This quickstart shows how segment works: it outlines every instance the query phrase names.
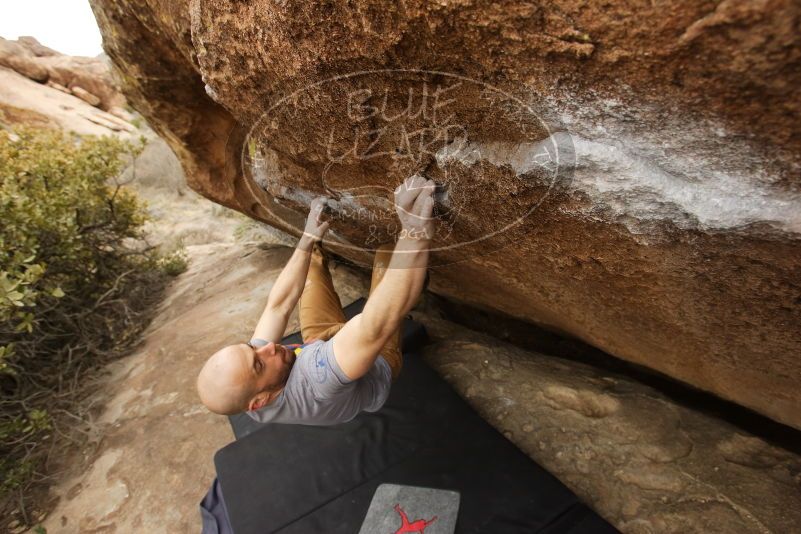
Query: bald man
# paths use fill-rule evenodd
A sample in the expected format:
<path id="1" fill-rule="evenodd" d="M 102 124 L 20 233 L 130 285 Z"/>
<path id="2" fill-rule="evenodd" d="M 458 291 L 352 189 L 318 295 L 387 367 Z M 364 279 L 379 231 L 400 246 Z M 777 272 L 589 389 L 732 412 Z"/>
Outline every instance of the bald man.
<path id="1" fill-rule="evenodd" d="M 394 191 L 395 206 L 402 227 L 396 246 L 381 246 L 376 254 L 369 297 L 361 313 L 346 322 L 339 298 L 334 290 L 326 259 L 318 244 L 326 233 L 329 223 L 323 219 L 325 198 L 313 200 L 304 232 L 292 256 L 270 291 L 265 309 L 249 342 L 225 347 L 210 357 L 198 375 L 197 388 L 202 401 L 212 412 L 229 415 L 245 411 L 258 422 L 328 425 L 348 421 L 363 411 L 373 412 L 381 408 L 386 400 L 393 380 L 401 371 L 400 329 L 403 319 L 417 301 L 424 283 L 433 228 L 434 182 L 416 175 L 407 179 Z M 303 344 L 295 346 L 280 343 L 290 315 L 298 301 Z"/>

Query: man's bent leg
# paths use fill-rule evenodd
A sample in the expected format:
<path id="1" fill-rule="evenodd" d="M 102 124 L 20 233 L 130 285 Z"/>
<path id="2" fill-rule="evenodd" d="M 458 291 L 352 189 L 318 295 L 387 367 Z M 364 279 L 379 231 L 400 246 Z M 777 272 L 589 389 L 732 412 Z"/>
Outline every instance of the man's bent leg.
<path id="1" fill-rule="evenodd" d="M 397 378 L 401 370 L 403 361 L 401 347 L 401 328 L 399 327 L 392 335 L 381 350 L 379 354 L 383 356 L 391 368 L 393 379 Z M 394 244 L 384 244 L 379 247 L 376 252 L 372 274 L 370 293 L 371 295 L 385 274 L 394 250 Z"/>
<path id="2" fill-rule="evenodd" d="M 299 303 L 299 315 L 302 339 L 306 342 L 315 339 L 328 340 L 343 327 L 346 321 L 339 297 L 336 292 L 328 268 L 327 261 L 316 244 L 312 251 L 309 270 L 305 284 Z"/>

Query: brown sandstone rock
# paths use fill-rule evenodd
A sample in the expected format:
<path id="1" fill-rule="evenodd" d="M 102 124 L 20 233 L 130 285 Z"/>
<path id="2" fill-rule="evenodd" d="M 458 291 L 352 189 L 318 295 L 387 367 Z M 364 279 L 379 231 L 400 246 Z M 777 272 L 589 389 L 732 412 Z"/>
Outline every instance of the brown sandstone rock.
<path id="1" fill-rule="evenodd" d="M 385 1 L 283 3 L 264 0 L 123 1 L 91 0 L 105 43 L 133 104 L 179 155 L 192 188 L 218 202 L 297 235 L 310 199 L 325 192 L 337 202 L 330 249 L 355 262 L 368 264 L 373 246 L 392 237 L 390 191 L 406 176 L 419 171 L 450 186 L 442 198 L 431 289 L 450 298 L 489 308 L 571 334 L 626 360 L 642 364 L 800 428 L 801 281 L 801 126 L 801 6 L 791 0 L 645 3 L 524 2 L 393 2 Z"/>
<path id="2" fill-rule="evenodd" d="M 428 301 L 412 315 L 425 324 L 434 342 L 423 350 L 426 361 L 442 374 L 486 419 L 624 533 L 755 533 L 796 531 L 801 523 L 801 494 L 798 490 L 798 474 L 801 464 L 798 452 L 785 450 L 717 418 L 691 408 L 629 378 L 583 364 L 527 351 L 443 320 L 436 304 Z M 615 408 L 602 410 L 583 408 L 600 404 Z"/>
<path id="3" fill-rule="evenodd" d="M 63 55 L 61 53 L 41 44 L 35 37 L 29 36 L 21 36 L 16 40 L 19 43 L 30 51 L 34 55 L 38 57 L 58 56 Z"/>
<path id="4" fill-rule="evenodd" d="M 67 132 L 73 132 L 80 135 L 109 135 L 118 132 L 121 137 L 129 137 L 134 130 L 133 126 L 75 97 L 65 88 L 60 89 L 47 85 L 37 83 L 8 68 L 0 67 L 0 122 L 12 127 L 19 124 L 35 126 L 59 128 Z"/>
<path id="5" fill-rule="evenodd" d="M 34 37 L 20 37 L 16 42 L 0 38 L 0 66 L 5 66 L 37 82 L 48 82 L 71 90 L 77 86 L 98 98 L 100 103 L 91 105 L 99 106 L 106 111 L 116 108 L 123 108 L 126 104 L 125 98 L 119 91 L 111 75 L 108 63 L 102 58 L 81 57 L 64 55 L 41 44 Z"/>
<path id="6" fill-rule="evenodd" d="M 29 127 L 46 128 L 50 128 L 59 127 L 48 116 L 30 109 L 21 108 L 5 103 L 0 97 L 0 127 L 7 125 L 21 125 Z"/>
<path id="7" fill-rule="evenodd" d="M 13 70 L 35 81 L 40 82 L 46 81 L 48 77 L 48 73 L 46 68 L 38 63 L 32 53 L 27 49 L 18 43 L 0 38 L 0 66 L 4 66 Z"/>
<path id="8" fill-rule="evenodd" d="M 44 65 L 49 74 L 49 79 L 73 90 L 77 86 L 98 98 L 99 103 L 95 105 L 106 111 L 116 107 L 121 107 L 125 105 L 125 98 L 117 89 L 112 79 L 108 65 L 104 60 L 97 58 L 80 57 L 76 56 L 59 55 L 38 58 L 39 62 Z"/>
<path id="9" fill-rule="evenodd" d="M 108 110 L 110 114 L 124 121 L 129 123 L 133 120 L 133 116 L 127 111 L 123 108 L 116 106 Z"/>
<path id="10" fill-rule="evenodd" d="M 101 101 L 98 97 L 86 90 L 79 86 L 75 85 L 71 89 L 71 93 L 77 97 L 93 106 L 98 106 Z"/>
<path id="11" fill-rule="evenodd" d="M 70 90 L 62 85 L 52 81 L 48 81 L 46 84 L 47 86 L 67 94 L 72 94 Z"/>
<path id="12" fill-rule="evenodd" d="M 1 59 L 2 65 L 8 67 L 25 76 L 37 82 L 45 82 L 48 78 L 48 74 L 47 70 L 33 61 L 24 57 L 12 56 Z"/>

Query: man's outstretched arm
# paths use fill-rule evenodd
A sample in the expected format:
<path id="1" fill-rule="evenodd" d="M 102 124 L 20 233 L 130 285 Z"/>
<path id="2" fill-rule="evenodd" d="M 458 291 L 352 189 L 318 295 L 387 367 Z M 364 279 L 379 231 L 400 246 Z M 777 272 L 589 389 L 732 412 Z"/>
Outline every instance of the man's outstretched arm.
<path id="1" fill-rule="evenodd" d="M 395 192 L 396 207 L 402 226 L 402 231 L 385 274 L 370 296 L 362 312 L 349 321 L 333 338 L 334 357 L 345 375 L 352 380 L 358 379 L 369 371 L 383 346 L 402 323 L 404 317 L 411 310 L 421 293 L 427 268 L 433 225 L 432 219 L 434 182 L 414 175 L 405 181 Z"/>
<path id="2" fill-rule="evenodd" d="M 253 338 L 260 338 L 269 341 L 277 341 L 282 337 L 290 316 L 302 293 L 308 272 L 313 244 L 322 239 L 328 229 L 329 223 L 321 219 L 326 200 L 323 196 L 313 201 L 303 234 L 299 240 L 293 254 L 276 280 L 268 296 L 267 303 L 253 334 Z"/>

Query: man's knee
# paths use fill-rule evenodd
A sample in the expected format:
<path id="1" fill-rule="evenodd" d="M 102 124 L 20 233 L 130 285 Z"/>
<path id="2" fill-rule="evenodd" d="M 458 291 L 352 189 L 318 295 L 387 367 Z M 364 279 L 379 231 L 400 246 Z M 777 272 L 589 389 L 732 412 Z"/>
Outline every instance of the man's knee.
<path id="1" fill-rule="evenodd" d="M 334 336 L 346 323 L 336 323 L 331 325 L 327 325 L 320 327 L 313 327 L 301 328 L 301 332 L 304 343 L 314 340 L 321 340 L 326 341 Z"/>
<path id="2" fill-rule="evenodd" d="M 401 353 L 398 349 L 398 351 L 385 351 L 382 355 L 389 366 L 391 371 L 393 380 L 397 379 L 402 369 L 403 365 L 403 358 Z"/>

